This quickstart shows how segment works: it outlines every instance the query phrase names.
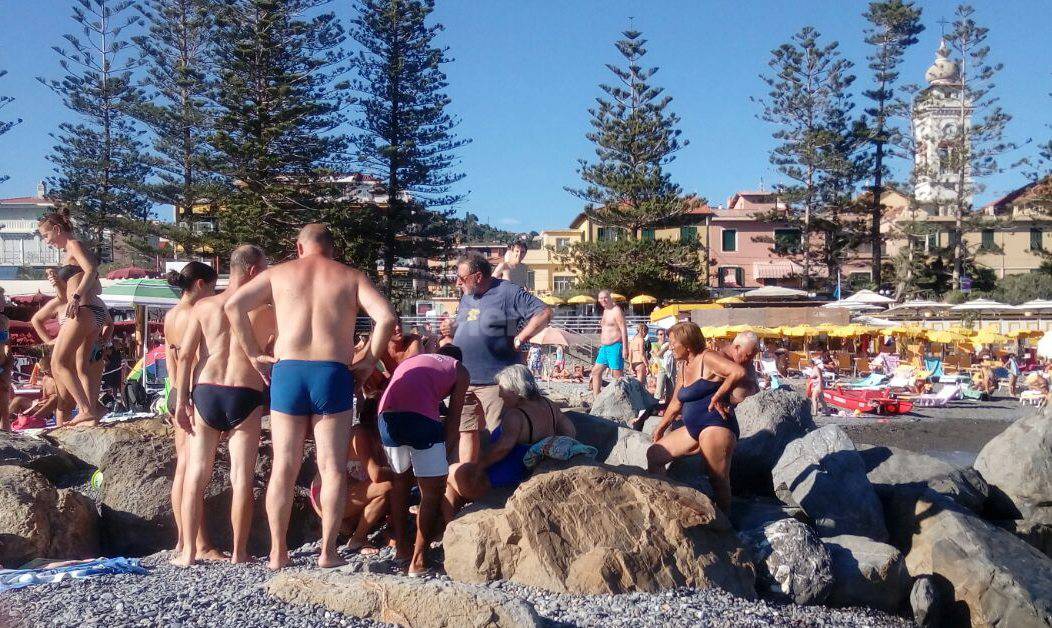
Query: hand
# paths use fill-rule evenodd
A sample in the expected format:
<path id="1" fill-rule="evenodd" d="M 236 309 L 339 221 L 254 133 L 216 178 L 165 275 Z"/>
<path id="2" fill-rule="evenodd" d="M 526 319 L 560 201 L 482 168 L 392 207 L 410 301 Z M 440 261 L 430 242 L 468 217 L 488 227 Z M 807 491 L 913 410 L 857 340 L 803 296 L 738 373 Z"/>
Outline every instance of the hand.
<path id="1" fill-rule="evenodd" d="M 652 441 L 655 443 L 659 442 L 664 436 L 670 423 L 662 421 L 655 429 L 652 436 Z"/>
<path id="2" fill-rule="evenodd" d="M 363 385 L 371 378 L 376 369 L 378 359 L 373 356 L 366 356 L 352 363 L 349 367 L 354 377 L 356 384 Z"/>
<path id="3" fill-rule="evenodd" d="M 79 300 L 72 300 L 67 304 L 66 313 L 66 317 L 69 319 L 75 319 L 79 310 Z"/>
<path id="4" fill-rule="evenodd" d="M 708 409 L 710 412 L 714 410 L 718 412 L 723 418 L 726 421 L 730 420 L 729 410 L 728 406 L 721 401 L 714 399 L 713 398 L 709 405 Z"/>
<path id="5" fill-rule="evenodd" d="M 278 361 L 274 356 L 263 354 L 256 357 L 253 361 L 253 365 L 261 376 L 268 387 L 271 382 L 271 369 Z"/>
<path id="6" fill-rule="evenodd" d="M 194 425 L 193 412 L 190 403 L 177 403 L 176 414 L 176 421 L 179 427 L 188 433 L 192 435 L 194 434 Z"/>
<path id="7" fill-rule="evenodd" d="M 513 345 L 515 350 L 519 350 L 521 346 L 523 341 L 517 335 L 513 340 Z"/>

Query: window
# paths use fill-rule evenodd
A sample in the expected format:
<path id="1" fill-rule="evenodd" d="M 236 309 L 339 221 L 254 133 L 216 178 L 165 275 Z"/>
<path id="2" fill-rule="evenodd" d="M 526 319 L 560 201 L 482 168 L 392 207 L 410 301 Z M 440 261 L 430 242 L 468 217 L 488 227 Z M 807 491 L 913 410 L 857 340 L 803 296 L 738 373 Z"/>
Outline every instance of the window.
<path id="1" fill-rule="evenodd" d="M 793 229 L 776 229 L 774 232 L 774 249 L 777 254 L 784 254 L 798 252 L 800 247 L 801 237 L 799 230 Z"/>
<path id="2" fill-rule="evenodd" d="M 982 232 L 982 248 L 988 250 L 993 250 L 995 247 L 994 230 L 990 229 L 983 229 Z"/>
<path id="3" fill-rule="evenodd" d="M 570 238 L 566 237 L 557 237 L 555 240 L 555 250 L 560 251 L 567 249 L 570 244 Z"/>
<path id="4" fill-rule="evenodd" d="M 620 229 L 616 227 L 598 227 L 597 232 L 597 237 L 599 241 L 613 241 L 619 239 L 619 233 Z"/>
<path id="5" fill-rule="evenodd" d="M 1043 250 L 1042 230 L 1038 228 L 1030 228 L 1030 249 L 1036 251 Z"/>
<path id="6" fill-rule="evenodd" d="M 951 230 L 947 232 L 947 246 L 951 248 L 957 246 L 957 235 L 955 231 Z M 985 235 L 984 238 L 985 241 Z"/>
<path id="7" fill-rule="evenodd" d="M 650 240 L 652 241 L 656 239 L 656 233 L 655 229 L 651 228 L 642 229 L 641 236 L 641 240 Z"/>
<path id="8" fill-rule="evenodd" d="M 723 229 L 722 234 L 722 250 L 725 252 L 733 252 L 737 251 L 737 229 Z"/>
<path id="9" fill-rule="evenodd" d="M 697 227 L 689 226 L 685 227 L 680 227 L 680 240 L 683 242 L 697 242 Z"/>
<path id="10" fill-rule="evenodd" d="M 927 251 L 931 251 L 939 247 L 939 235 L 937 231 L 933 233 L 929 233 L 925 238 L 925 248 Z"/>
<path id="11" fill-rule="evenodd" d="M 535 270 L 527 270 L 526 277 L 526 285 L 524 287 L 531 291 L 536 289 L 535 283 L 536 283 Z"/>
<path id="12" fill-rule="evenodd" d="M 207 233 L 215 231 L 215 225 L 210 221 L 199 221 L 194 223 L 194 228 L 193 230 L 197 233 Z"/>
<path id="13" fill-rule="evenodd" d="M 742 287 L 744 283 L 744 269 L 740 267 L 735 267 L 723 266 L 718 269 L 718 283 L 719 287 Z"/>
<path id="14" fill-rule="evenodd" d="M 556 293 L 566 292 L 572 289 L 573 285 L 573 276 L 556 276 L 553 280 L 553 291 Z"/>

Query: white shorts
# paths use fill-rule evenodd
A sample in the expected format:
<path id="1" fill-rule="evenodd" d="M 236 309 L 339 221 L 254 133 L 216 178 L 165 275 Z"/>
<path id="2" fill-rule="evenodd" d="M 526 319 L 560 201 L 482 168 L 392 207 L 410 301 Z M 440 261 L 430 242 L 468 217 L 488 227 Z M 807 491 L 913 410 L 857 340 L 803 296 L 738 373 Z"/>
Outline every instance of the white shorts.
<path id="1" fill-rule="evenodd" d="M 430 448 L 422 450 L 413 448 L 407 445 L 395 447 L 383 446 L 384 451 L 391 467 L 396 474 L 401 474 L 412 468 L 415 477 L 440 477 L 448 474 L 445 442 L 433 444 Z"/>

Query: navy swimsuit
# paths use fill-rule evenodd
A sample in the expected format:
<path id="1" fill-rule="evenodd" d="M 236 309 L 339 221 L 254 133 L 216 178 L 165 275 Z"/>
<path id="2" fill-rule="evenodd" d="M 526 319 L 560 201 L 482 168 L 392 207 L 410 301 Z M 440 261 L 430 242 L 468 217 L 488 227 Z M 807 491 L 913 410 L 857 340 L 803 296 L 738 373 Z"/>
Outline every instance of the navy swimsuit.
<path id="1" fill-rule="evenodd" d="M 721 387 L 721 382 L 716 382 L 700 379 L 688 386 L 682 386 L 677 397 L 682 404 L 682 421 L 692 438 L 697 439 L 703 429 L 714 426 L 730 429 L 737 439 L 740 433 L 738 423 L 732 409 L 730 420 L 724 418 L 718 411 L 708 411 L 713 394 Z"/>

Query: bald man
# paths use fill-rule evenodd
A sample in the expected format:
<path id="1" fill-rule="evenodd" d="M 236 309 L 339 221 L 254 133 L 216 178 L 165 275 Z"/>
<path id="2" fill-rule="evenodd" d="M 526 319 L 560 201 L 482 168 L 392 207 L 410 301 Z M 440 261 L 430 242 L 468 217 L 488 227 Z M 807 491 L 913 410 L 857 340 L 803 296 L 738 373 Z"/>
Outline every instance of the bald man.
<path id="1" fill-rule="evenodd" d="M 733 389 L 727 398 L 730 404 L 734 406 L 742 402 L 747 397 L 757 393 L 759 389 L 754 361 L 760 349 L 758 336 L 753 332 L 738 333 L 731 343 L 724 346 L 721 351 L 727 358 L 746 369 L 746 378 L 742 380 L 740 384 Z"/>
<path id="2" fill-rule="evenodd" d="M 266 505 L 271 537 L 270 569 L 277 570 L 288 564 L 287 535 L 295 481 L 302 463 L 304 439 L 310 427 L 317 449 L 317 464 L 321 480 L 322 546 L 318 564 L 325 569 L 345 564 L 336 551 L 336 542 L 345 509 L 347 449 L 352 425 L 355 378 L 364 382 L 375 369 L 378 357 L 385 351 L 396 321 L 392 308 L 364 273 L 334 260 L 334 239 L 326 224 L 309 224 L 300 231 L 296 245 L 298 258 L 263 271 L 234 294 L 224 308 L 242 348 L 271 385 L 271 431 L 274 453 L 273 466 L 267 490 Z M 249 312 L 273 303 L 277 330 L 273 356 L 264 355 L 254 335 Z M 355 363 L 355 325 L 360 309 L 373 319 L 374 325 L 368 346 Z"/>

